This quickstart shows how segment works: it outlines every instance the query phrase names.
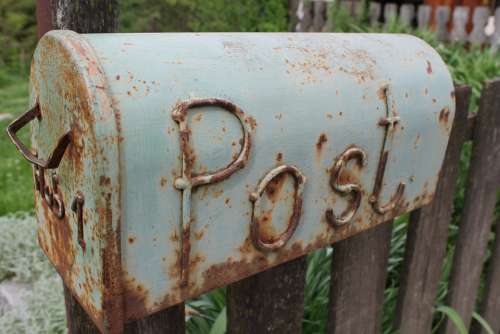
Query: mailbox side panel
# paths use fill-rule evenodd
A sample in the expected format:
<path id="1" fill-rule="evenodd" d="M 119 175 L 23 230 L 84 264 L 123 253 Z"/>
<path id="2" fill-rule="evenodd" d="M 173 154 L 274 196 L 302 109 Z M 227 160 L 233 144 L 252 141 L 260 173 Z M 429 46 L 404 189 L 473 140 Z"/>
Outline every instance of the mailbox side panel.
<path id="1" fill-rule="evenodd" d="M 123 318 L 121 303 L 121 277 L 119 253 L 119 229 L 120 211 L 118 133 L 113 104 L 107 92 L 107 81 L 92 49 L 80 35 L 70 31 L 53 31 L 45 35 L 39 42 L 32 61 L 30 84 L 30 105 L 40 104 L 41 118 L 33 122 L 32 133 L 32 147 L 40 158 L 48 157 L 62 134 L 69 131 L 71 140 L 58 168 L 41 172 L 46 187 L 41 191 L 35 189 L 36 214 L 38 219 L 38 238 L 40 246 L 53 264 L 67 286 L 101 331 L 106 333 L 119 332 Z M 64 209 L 62 216 L 58 217 L 53 203 L 57 195 Z M 82 199 L 82 213 L 80 222 L 75 202 L 78 197 Z M 57 186 L 53 185 L 53 175 L 57 176 Z M 108 326 L 113 323 L 114 329 Z"/>
<path id="2" fill-rule="evenodd" d="M 126 312 L 126 319 L 136 319 L 216 287 L 222 286 L 352 235 L 429 202 L 433 196 L 454 115 L 453 84 L 445 65 L 434 50 L 417 38 L 399 35 L 354 34 L 115 34 L 111 35 L 85 35 L 101 62 L 121 118 L 122 188 L 123 221 L 121 242 Z M 175 186 L 182 174 L 183 167 L 179 123 L 171 116 L 174 111 L 190 103 L 194 105 L 186 116 L 190 143 L 189 162 L 197 176 L 230 166 L 242 148 L 242 129 L 247 129 L 252 148 L 244 166 L 219 182 L 196 186 L 188 197 Z M 297 204 L 297 177 L 290 171 L 273 179 L 261 194 L 258 190 L 266 176 L 284 165 L 292 166 L 304 176 L 300 211 Z M 346 191 L 345 184 L 357 185 L 360 201 L 353 215 L 345 224 L 333 224 L 326 219 L 328 210 L 337 216 L 352 205 L 356 193 Z M 271 250 L 257 245 L 251 227 L 252 219 L 260 221 L 257 233 L 265 244 L 279 244 L 294 216 L 299 217 L 297 225 L 286 238 L 284 245 Z M 181 231 L 182 212 L 187 206 L 190 229 L 187 240 Z M 240 118 L 228 112 L 228 105 L 215 104 L 213 99 L 228 101 L 244 113 Z M 393 209 L 389 204 L 402 183 L 404 188 Z M 333 183 L 331 173 L 343 157 L 345 161 Z M 187 263 L 182 256 L 182 244 L 190 246 Z M 213 103 L 201 106 L 193 102 L 208 99 Z M 189 274 L 186 285 L 182 280 L 182 270 Z M 254 208 L 258 196 L 260 212 Z"/>

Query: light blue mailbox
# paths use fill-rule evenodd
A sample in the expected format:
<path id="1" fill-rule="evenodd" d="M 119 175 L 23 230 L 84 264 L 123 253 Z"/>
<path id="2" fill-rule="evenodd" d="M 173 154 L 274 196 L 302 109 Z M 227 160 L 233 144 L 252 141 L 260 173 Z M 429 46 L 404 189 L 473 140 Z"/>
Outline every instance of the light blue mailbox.
<path id="1" fill-rule="evenodd" d="M 237 33 L 191 34 L 112 34 L 80 35 L 70 31 L 53 31 L 44 36 L 36 49 L 31 70 L 31 109 L 9 126 L 9 134 L 22 154 L 34 165 L 39 243 L 70 289 L 102 332 L 119 332 L 126 321 L 138 319 L 209 290 L 220 287 L 348 237 L 432 201 L 454 117 L 455 103 L 453 81 L 440 56 L 424 42 L 412 36 L 380 34 L 259 34 Z M 30 149 L 17 139 L 16 131 L 31 121 L 32 137 Z"/>

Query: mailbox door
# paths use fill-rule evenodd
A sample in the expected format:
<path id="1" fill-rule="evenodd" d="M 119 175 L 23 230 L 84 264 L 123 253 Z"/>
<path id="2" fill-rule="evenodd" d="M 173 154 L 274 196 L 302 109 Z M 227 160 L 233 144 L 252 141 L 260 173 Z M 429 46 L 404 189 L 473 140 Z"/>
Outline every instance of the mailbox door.
<path id="1" fill-rule="evenodd" d="M 113 108 L 113 103 L 106 91 L 107 83 L 102 70 L 89 45 L 77 33 L 62 33 L 48 33 L 39 43 L 32 62 L 30 84 L 30 106 L 38 109 L 38 116 L 32 120 L 32 142 L 33 152 L 42 162 L 34 165 L 36 214 L 38 218 L 38 236 L 39 244 L 63 279 L 65 284 L 101 330 L 106 331 L 104 323 L 122 323 L 120 311 L 114 305 L 119 306 L 116 290 L 121 279 L 119 251 L 117 245 L 119 238 L 119 186 L 117 122 Z M 43 167 L 43 163 L 57 155 L 66 137 L 70 143 L 62 149 L 63 154 L 56 166 Z"/>

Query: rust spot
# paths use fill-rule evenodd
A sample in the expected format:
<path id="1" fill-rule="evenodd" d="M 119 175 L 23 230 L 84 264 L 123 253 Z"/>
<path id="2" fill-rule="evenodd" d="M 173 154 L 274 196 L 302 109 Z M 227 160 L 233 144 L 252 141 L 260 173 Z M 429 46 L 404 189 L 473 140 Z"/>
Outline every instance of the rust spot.
<path id="1" fill-rule="evenodd" d="M 229 199 L 231 198 L 225 198 L 225 204 L 228 205 L 229 205 L 231 200 Z"/>
<path id="2" fill-rule="evenodd" d="M 276 162 L 278 163 L 282 163 L 283 159 L 283 154 L 280 152 L 278 152 L 276 156 Z"/>
<path id="3" fill-rule="evenodd" d="M 148 314 L 147 303 L 148 305 L 148 297 L 149 291 L 141 284 L 136 282 L 134 278 L 127 278 L 124 282 L 125 305 L 126 309 L 127 319 L 134 319 L 142 317 L 146 314 Z"/>
<path id="4" fill-rule="evenodd" d="M 224 263 L 213 265 L 203 272 L 203 290 L 208 290 L 219 286 L 224 282 L 233 282 L 243 277 L 249 276 L 256 272 L 264 270 L 268 265 L 268 259 L 264 256 L 257 256 L 250 264 L 246 260 L 236 261 L 229 257 Z"/>
<path id="5" fill-rule="evenodd" d="M 265 192 L 269 200 L 274 204 L 278 198 L 281 191 L 287 178 L 287 173 L 282 173 L 273 178 L 267 185 L 265 189 Z M 262 219 L 264 219 L 267 217 L 264 213 Z"/>
<path id="6" fill-rule="evenodd" d="M 103 175 L 100 178 L 100 182 L 98 183 L 102 186 L 110 186 L 111 182 L 111 179 L 108 177 Z"/>
<path id="7" fill-rule="evenodd" d="M 426 87 L 424 90 L 424 95 L 428 95 L 428 90 Z"/>
<path id="8" fill-rule="evenodd" d="M 120 75 L 116 75 L 116 80 L 120 80 Z"/>
<path id="9" fill-rule="evenodd" d="M 387 92 L 387 88 L 386 86 L 382 86 L 377 92 L 378 98 L 385 103 L 387 103 L 387 95 L 386 90 Z"/>
<path id="10" fill-rule="evenodd" d="M 326 134 L 322 133 L 321 133 L 316 143 L 316 148 L 318 152 L 321 151 L 323 146 L 327 141 L 328 140 Z"/>
<path id="11" fill-rule="evenodd" d="M 176 242 L 179 241 L 179 234 L 178 236 L 177 231 L 174 230 L 171 236 L 170 235 L 170 239 L 172 242 Z"/>
<path id="12" fill-rule="evenodd" d="M 129 236 L 128 238 L 128 242 L 129 244 L 133 244 L 135 242 L 136 238 L 135 236 Z"/>
<path id="13" fill-rule="evenodd" d="M 421 137 L 420 133 L 418 133 L 414 142 L 414 148 L 415 150 L 418 146 L 421 140 Z"/>
<path id="14" fill-rule="evenodd" d="M 206 231 L 202 228 L 198 230 L 193 233 L 196 240 L 201 240 L 203 237 L 205 232 Z"/>
<path id="15" fill-rule="evenodd" d="M 162 176 L 160 179 L 160 185 L 163 189 L 164 188 L 167 186 L 168 182 L 166 177 Z"/>
<path id="16" fill-rule="evenodd" d="M 433 70 L 432 72 L 432 66 L 430 62 L 430 61 L 427 60 L 426 63 L 427 65 L 426 70 L 428 74 L 432 74 Z"/>
<path id="17" fill-rule="evenodd" d="M 189 271 L 193 271 L 199 263 L 200 263 L 204 262 L 206 258 L 205 257 L 204 255 L 197 253 L 197 254 L 193 256 L 190 258 L 189 267 Z"/>
<path id="18" fill-rule="evenodd" d="M 439 120 L 440 124 L 444 126 L 446 130 L 448 127 L 449 118 L 450 114 L 450 111 L 448 107 L 442 108 L 439 114 Z"/>
<path id="19" fill-rule="evenodd" d="M 255 130 L 257 126 L 257 122 L 256 122 L 255 118 L 254 118 L 251 116 L 247 116 L 245 120 L 245 122 L 249 124 L 251 129 L 254 130 Z"/>
<path id="20" fill-rule="evenodd" d="M 198 122 L 200 122 L 202 119 L 203 114 L 202 113 L 198 113 L 193 119 L 193 121 Z"/>
<path id="21" fill-rule="evenodd" d="M 52 211 L 47 205 L 44 200 L 38 200 L 42 208 L 43 220 L 42 224 L 45 225 L 44 228 L 39 230 L 38 236 L 39 242 L 45 252 L 61 276 L 65 277 L 67 283 L 71 283 L 71 269 L 75 259 L 75 251 L 72 234 L 71 224 L 69 222 L 67 214 L 62 220 L 57 219 L 54 215 Z M 47 231 L 48 235 L 44 232 Z"/>
<path id="22" fill-rule="evenodd" d="M 333 117 L 333 115 L 331 113 L 327 113 L 326 116 L 328 119 L 332 119 Z"/>
<path id="23" fill-rule="evenodd" d="M 218 189 L 214 189 L 213 193 L 213 197 L 215 198 L 219 198 L 224 192 L 222 188 Z"/>

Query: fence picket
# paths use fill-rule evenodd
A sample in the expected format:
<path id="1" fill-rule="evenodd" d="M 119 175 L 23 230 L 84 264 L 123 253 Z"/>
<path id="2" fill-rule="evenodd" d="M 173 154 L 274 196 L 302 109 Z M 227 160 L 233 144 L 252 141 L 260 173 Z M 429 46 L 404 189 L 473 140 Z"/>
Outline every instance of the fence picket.
<path id="1" fill-rule="evenodd" d="M 486 279 L 485 294 L 480 307 L 480 313 L 491 327 L 494 333 L 500 333 L 500 254 L 500 219 L 496 223 L 495 240 L 491 256 L 491 261 Z M 475 322 L 473 329 L 473 333 L 483 334 L 487 334 L 487 331 L 476 323 Z"/>
<path id="2" fill-rule="evenodd" d="M 448 22 L 450 18 L 450 8 L 447 6 L 437 6 L 435 13 L 436 27 L 435 34 L 438 41 L 447 41 L 449 36 L 448 31 Z"/>
<path id="3" fill-rule="evenodd" d="M 454 194 L 459 173 L 460 154 L 462 145 L 466 139 L 468 120 L 468 111 L 471 89 L 467 86 L 460 86 L 455 89 L 456 99 L 456 113 L 442 170 L 433 202 L 429 205 L 411 213 L 403 265 L 400 281 L 400 289 L 396 311 L 394 325 L 398 332 L 408 334 L 431 333 L 433 308 L 445 255 L 448 233 L 448 227 L 452 215 Z"/>
<path id="4" fill-rule="evenodd" d="M 456 6 L 453 12 L 453 25 L 450 37 L 451 41 L 464 42 L 468 39 L 467 38 L 466 26 L 469 19 L 469 7 L 461 6 Z"/>
<path id="5" fill-rule="evenodd" d="M 305 278 L 307 257 L 303 256 L 290 262 L 285 263 L 227 286 L 227 303 L 228 333 L 243 334 L 264 333 L 300 333 L 303 315 Z"/>
<path id="6" fill-rule="evenodd" d="M 413 4 L 402 4 L 400 10 L 400 23 L 408 27 L 411 27 L 415 13 L 415 8 Z"/>
<path id="7" fill-rule="evenodd" d="M 498 7 L 495 11 L 495 29 L 493 34 L 491 37 L 490 43 L 493 51 L 495 52 L 499 50 L 500 44 L 500 7 Z"/>
<path id="8" fill-rule="evenodd" d="M 297 32 L 307 32 L 311 29 L 312 23 L 313 18 L 312 3 L 311 1 L 301 0 L 299 4 L 299 7 L 298 12 L 300 12 L 299 19 L 300 17 L 300 21 L 297 27 Z"/>
<path id="9" fill-rule="evenodd" d="M 390 23 L 396 20 L 398 15 L 398 9 L 397 4 L 393 3 L 386 3 L 384 7 L 384 11 L 385 27 L 388 27 Z"/>
<path id="10" fill-rule="evenodd" d="M 386 276 L 387 264 L 390 246 L 393 220 L 383 223 L 371 229 L 335 244 L 332 256 L 332 268 L 330 292 L 330 300 L 327 332 L 336 334 L 351 333 L 380 333 L 380 322 Z"/>
<path id="11" fill-rule="evenodd" d="M 378 24 L 381 12 L 381 4 L 377 2 L 370 2 L 369 9 L 370 24 L 373 26 L 379 25 Z"/>
<path id="12" fill-rule="evenodd" d="M 417 22 L 418 28 L 422 30 L 427 29 L 428 29 L 430 21 L 432 10 L 431 6 L 427 5 L 422 5 L 418 7 Z"/>
<path id="13" fill-rule="evenodd" d="M 326 3 L 322 1 L 317 1 L 313 2 L 313 31 L 318 32 L 324 31 L 323 30 L 326 20 L 327 13 L 326 12 Z"/>
<path id="14" fill-rule="evenodd" d="M 487 37 L 484 29 L 487 23 L 489 16 L 489 8 L 485 6 L 479 6 L 475 8 L 473 15 L 473 29 L 469 36 L 469 42 L 472 44 L 485 44 Z"/>
<path id="15" fill-rule="evenodd" d="M 447 299 L 447 304 L 456 310 L 462 318 L 467 328 L 470 326 L 472 312 L 474 308 L 486 248 L 496 199 L 497 191 L 500 184 L 500 126 L 500 79 L 485 82 L 481 97 L 479 110 L 476 121 L 470 167 L 466 187 L 463 212 L 460 223 L 460 228 L 457 238 Z M 443 330 L 445 334 L 457 333 L 457 329 L 450 320 L 446 320 Z"/>

